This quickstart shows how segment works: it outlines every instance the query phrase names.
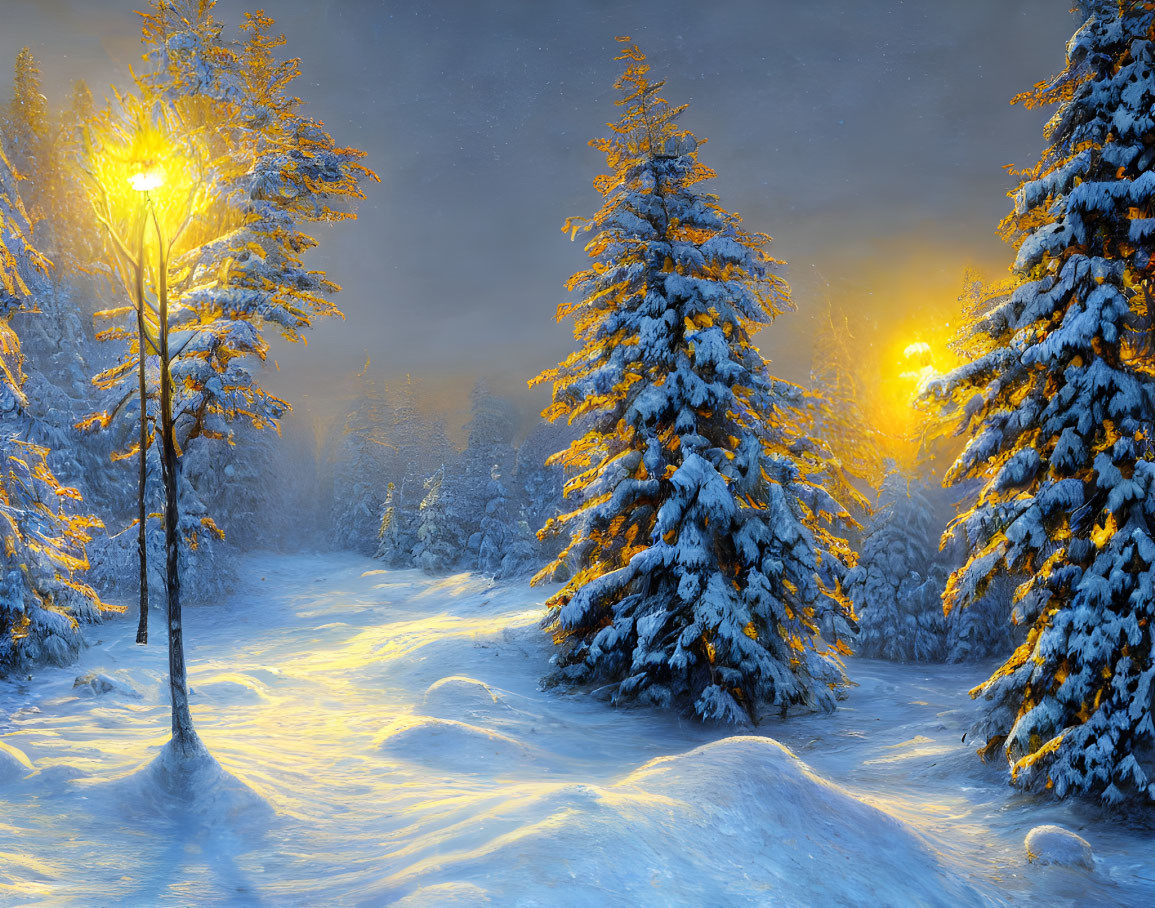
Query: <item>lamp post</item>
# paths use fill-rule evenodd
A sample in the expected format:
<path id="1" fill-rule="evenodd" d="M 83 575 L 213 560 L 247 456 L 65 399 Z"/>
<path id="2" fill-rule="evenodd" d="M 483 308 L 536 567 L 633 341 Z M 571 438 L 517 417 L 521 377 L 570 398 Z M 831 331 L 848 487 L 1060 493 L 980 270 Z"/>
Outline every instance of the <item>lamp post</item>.
<path id="1" fill-rule="evenodd" d="M 134 267 L 136 312 L 138 335 L 138 388 L 140 407 L 139 435 L 138 519 L 139 613 L 136 643 L 145 646 L 148 641 L 148 585 L 146 529 L 147 515 L 145 496 L 147 469 L 148 428 L 147 419 L 146 350 L 148 342 L 145 321 L 144 263 L 147 222 L 147 192 L 162 185 L 163 179 L 157 169 L 143 169 L 129 178 L 129 185 L 142 195 L 138 208 L 137 254 Z"/>
<path id="2" fill-rule="evenodd" d="M 95 218 L 104 227 L 109 244 L 109 262 L 128 295 L 134 298 L 138 338 L 137 388 L 140 398 L 140 479 L 138 543 L 140 559 L 141 611 L 137 639 L 141 644 L 147 641 L 147 574 L 144 489 L 149 435 L 147 408 L 148 393 L 146 357 L 153 354 L 159 359 L 159 417 L 153 417 L 160 434 L 160 457 L 165 497 L 164 524 L 172 738 L 164 753 L 183 759 L 206 753 L 193 727 L 189 705 L 181 613 L 179 495 L 180 466 L 174 432 L 172 362 L 181 352 L 170 347 L 170 307 L 169 268 L 173 250 L 206 204 L 208 184 L 195 147 L 188 147 L 189 134 L 175 132 L 165 117 L 158 117 L 156 107 L 130 95 L 118 98 L 121 107 L 94 120 L 85 130 L 86 161 L 84 171 Z M 132 367 L 122 361 L 94 378 L 98 387 L 112 388 L 129 375 Z M 110 411 L 94 415 L 86 423 L 107 426 L 133 394 L 129 391 Z M 111 318 L 124 310 L 114 309 L 97 315 Z M 187 139 L 184 147 L 176 145 L 177 133 Z"/>
<path id="3" fill-rule="evenodd" d="M 164 521 L 170 689 L 172 712 L 172 747 L 184 757 L 193 756 L 203 748 L 193 727 L 189 706 L 183 638 L 179 565 L 179 480 L 180 462 L 176 451 L 170 366 L 168 292 L 169 241 L 151 193 L 164 185 L 164 172 L 154 165 L 146 165 L 130 177 L 131 188 L 141 193 L 144 214 L 141 224 L 138 270 L 138 324 L 142 343 L 149 342 L 157 352 L 160 360 L 159 377 L 161 432 L 161 458 L 165 497 Z M 148 335 L 144 311 L 145 296 L 143 286 L 146 224 L 152 222 L 156 243 L 156 265 L 157 327 L 155 344 Z M 140 378 L 143 395 L 143 364 Z"/>

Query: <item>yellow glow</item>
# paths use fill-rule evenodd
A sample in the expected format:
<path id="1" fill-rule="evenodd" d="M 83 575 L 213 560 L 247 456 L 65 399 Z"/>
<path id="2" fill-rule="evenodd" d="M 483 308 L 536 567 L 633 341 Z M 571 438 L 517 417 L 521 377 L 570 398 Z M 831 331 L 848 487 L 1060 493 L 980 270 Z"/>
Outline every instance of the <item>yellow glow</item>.
<path id="1" fill-rule="evenodd" d="M 147 192 L 158 188 L 164 185 L 164 176 L 161 170 L 154 168 L 149 168 L 134 174 L 129 177 L 129 182 L 132 188 L 139 192 Z"/>
<path id="2" fill-rule="evenodd" d="M 887 448 L 885 455 L 904 465 L 918 452 L 923 415 L 915 407 L 916 400 L 926 390 L 928 383 L 954 366 L 957 360 L 948 345 L 954 331 L 948 322 L 927 324 L 925 320 L 911 320 L 897 326 L 898 335 L 882 346 L 879 367 L 879 379 L 874 404 L 875 424 L 883 434 Z"/>
<path id="3" fill-rule="evenodd" d="M 900 373 L 900 378 L 913 384 L 915 388 L 915 394 L 920 393 L 931 379 L 939 373 L 933 366 L 928 364 L 916 370 L 908 371 Z"/>
<path id="4" fill-rule="evenodd" d="M 109 230 L 126 240 L 134 235 L 138 221 L 142 193 L 147 193 L 163 235 L 169 238 L 205 201 L 198 189 L 204 183 L 199 174 L 200 148 L 178 129 L 179 124 L 155 118 L 153 110 L 133 95 L 119 98 L 121 108 L 108 111 L 89 128 L 90 145 L 87 166 L 93 187 L 94 203 Z M 150 244 L 154 241 L 150 231 L 145 240 Z M 131 287 L 131 275 L 125 277 Z"/>
<path id="5" fill-rule="evenodd" d="M 880 434 L 878 456 L 905 461 L 915 450 L 908 438 L 923 416 L 911 407 L 917 388 L 928 376 L 924 368 L 930 364 L 941 375 L 957 366 L 957 358 L 949 346 L 958 325 L 961 305 L 959 297 L 968 267 L 981 276 L 1006 272 L 1005 251 L 994 238 L 988 247 L 961 248 L 956 239 L 938 225 L 926 224 L 908 232 L 863 238 L 848 247 L 834 242 L 829 253 L 815 260 L 815 267 L 830 280 L 820 294 L 831 301 L 837 318 L 845 315 L 848 321 L 850 360 L 861 386 L 861 409 L 870 426 Z M 775 365 L 791 374 L 803 376 L 811 366 L 813 347 L 811 336 L 818 319 L 791 318 L 777 321 L 770 332 L 758 334 L 758 343 L 772 355 Z M 907 348 L 914 354 L 924 345 L 929 348 L 930 361 L 908 360 Z M 800 309 L 816 301 L 799 295 Z"/>

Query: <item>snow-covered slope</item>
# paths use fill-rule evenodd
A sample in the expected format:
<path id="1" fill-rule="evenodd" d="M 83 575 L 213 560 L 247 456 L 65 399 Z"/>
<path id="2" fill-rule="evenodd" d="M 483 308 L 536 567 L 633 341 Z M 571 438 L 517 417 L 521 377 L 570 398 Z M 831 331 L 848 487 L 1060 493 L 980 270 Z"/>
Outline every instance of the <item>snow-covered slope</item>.
<path id="1" fill-rule="evenodd" d="M 176 790 L 163 765 L 149 765 L 167 736 L 163 647 L 135 648 L 129 621 L 109 623 L 73 669 L 44 671 L 35 687 L 0 683 L 0 903 L 148 904 L 233 903 L 604 905 L 608 904 L 955 905 L 1038 901 L 1136 904 L 1155 901 L 1155 867 L 1144 829 L 1125 829 L 1097 810 L 1016 796 L 959 741 L 971 713 L 964 691 L 983 671 L 963 666 L 914 668 L 854 660 L 849 673 L 861 683 L 835 716 L 799 716 L 738 736 L 654 712 L 615 710 L 588 696 L 537 690 L 550 647 L 538 628 L 543 592 L 464 575 L 436 580 L 349 555 L 251 557 L 244 565 L 245 585 L 229 602 L 188 611 L 186 623 L 194 711 L 203 739 L 221 764 L 198 767 L 199 791 Z M 1076 829 L 1096 850 L 1094 871 L 1028 864 L 1022 837 L 1041 822 Z"/>

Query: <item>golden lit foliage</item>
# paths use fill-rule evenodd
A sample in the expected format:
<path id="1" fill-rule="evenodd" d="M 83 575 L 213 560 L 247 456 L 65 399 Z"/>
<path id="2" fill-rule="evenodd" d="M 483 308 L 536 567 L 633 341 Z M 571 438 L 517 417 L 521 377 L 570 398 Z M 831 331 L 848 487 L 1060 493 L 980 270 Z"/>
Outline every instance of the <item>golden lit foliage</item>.
<path id="1" fill-rule="evenodd" d="M 243 219 L 221 200 L 210 174 L 217 175 L 230 164 L 225 149 L 207 141 L 206 106 L 201 99 L 181 100 L 170 104 L 150 103 L 134 95 L 116 96 L 116 107 L 103 111 L 85 127 L 84 174 L 90 204 L 108 242 L 107 258 L 127 298 L 135 301 L 140 280 L 144 291 L 143 322 L 150 355 L 159 352 L 161 328 L 157 296 L 162 283 L 169 292 L 168 324 L 190 332 L 215 321 L 215 314 L 183 305 L 181 289 L 200 279 L 198 254 L 202 246 L 238 229 Z M 127 340 L 130 348 L 125 358 L 93 378 L 98 387 L 110 389 L 135 372 L 139 353 L 137 330 L 115 324 L 101 333 L 101 338 Z M 96 313 L 97 318 L 110 322 L 136 312 L 136 307 L 119 305 Z"/>
<path id="2" fill-rule="evenodd" d="M 93 110 L 91 94 L 83 82 L 76 83 L 66 105 L 60 111 L 51 111 L 42 90 L 39 67 L 27 47 L 17 57 L 12 98 L 3 138 L 10 160 L 19 174 L 29 221 L 37 235 L 37 245 L 54 261 L 53 277 L 58 280 L 61 274 L 91 263 L 94 258 L 93 227 L 83 189 L 73 164 L 80 153 L 80 132 Z"/>
<path id="3" fill-rule="evenodd" d="M 28 234 L 29 217 L 17 192 L 6 192 L 6 187 L 0 182 L 0 286 L 11 301 L 24 301 L 30 293 L 22 268 L 22 259 L 32 271 L 47 274 L 50 266 L 48 260 L 32 246 Z M 0 148 L 0 181 L 8 174 L 9 179 L 15 179 L 15 174 L 4 152 Z"/>
<path id="4" fill-rule="evenodd" d="M 300 330 L 309 326 L 313 316 L 342 316 L 327 296 L 341 289 L 321 271 L 309 271 L 309 281 L 293 280 L 291 275 L 303 268 L 303 254 L 318 243 L 299 229 L 301 224 L 353 219 L 357 216 L 349 207 L 334 208 L 336 201 L 344 205 L 365 197 L 359 183 L 380 180 L 374 172 L 361 163 L 366 152 L 336 145 L 321 123 L 299 113 L 303 101 L 291 93 L 290 86 L 300 76 L 300 61 L 296 58 L 278 61 L 274 52 L 286 43 L 284 36 L 269 33 L 274 21 L 262 11 L 246 14 L 241 28 L 246 37 L 242 51 L 235 57 L 235 69 L 244 87 L 245 102 L 251 115 L 242 110 L 234 110 L 235 144 L 242 159 L 250 162 L 275 161 L 276 172 L 267 172 L 255 188 L 259 201 L 279 214 L 263 226 L 260 210 L 249 211 L 248 221 L 260 238 L 261 254 L 278 265 L 282 279 L 271 281 L 264 275 L 261 289 L 271 294 L 274 305 L 292 318 L 275 320 L 286 340 L 303 340 Z M 239 286 L 248 286 L 252 279 L 244 270 L 227 268 L 227 280 Z"/>
<path id="5" fill-rule="evenodd" d="M 0 531 L 7 574 L 5 600 L 0 607 L 0 663 L 18 661 L 20 643 L 36 630 L 39 612 L 57 612 L 74 624 L 77 615 L 112 609 L 75 576 L 89 567 L 85 547 L 92 529 L 101 525 L 97 518 L 73 512 L 80 493 L 59 483 L 47 462 L 48 449 L 15 436 L 13 431 L 25 423 L 22 360 L 19 339 L 7 320 L 11 313 L 25 307 L 29 292 L 29 272 L 47 272 L 48 262 L 28 243 L 27 216 L 13 187 L 9 164 L 0 150 L 0 274 L 4 292 L 0 294 L 0 394 L 11 422 L 0 444 Z M 20 583 L 13 584 L 13 568 L 19 568 Z"/>
<path id="6" fill-rule="evenodd" d="M 101 115 L 92 125 L 87 159 L 94 207 L 112 242 L 111 257 L 128 296 L 133 299 L 137 257 L 143 262 L 147 298 L 154 301 L 162 278 L 166 285 L 173 329 L 197 342 L 182 355 L 183 437 L 230 437 L 225 424 L 239 419 L 273 427 L 289 405 L 261 389 L 237 362 L 248 356 L 264 359 L 269 348 L 262 332 L 275 327 L 287 340 L 300 341 L 315 316 L 341 316 L 328 297 L 340 288 L 321 272 L 304 268 L 303 255 L 317 243 L 299 229 L 302 224 L 354 217 L 352 211 L 334 209 L 334 201 L 363 198 L 358 182 L 377 177 L 360 163 L 364 152 L 338 147 L 318 123 L 299 114 L 300 100 L 286 91 L 299 72 L 298 60 L 276 61 L 274 51 L 284 45 L 284 37 L 269 35 L 272 19 L 259 12 L 245 15 L 243 45 L 225 41 L 212 14 L 214 3 L 191 1 L 158 5 L 143 15 L 143 40 L 154 68 L 136 77 L 140 97 L 118 97 L 115 109 Z M 136 254 L 144 210 L 141 189 L 146 187 L 149 219 L 154 213 L 160 229 L 144 233 L 144 255 Z M 101 385 L 113 386 L 129 374 L 123 363 L 99 377 Z M 154 353 L 157 336 L 155 304 L 144 310 Z M 114 325 L 103 336 L 128 340 L 133 332 Z M 164 274 L 156 273 L 161 253 L 164 257 Z M 169 39 L 179 30 L 179 50 Z M 125 362 L 135 361 L 136 350 L 130 349 Z"/>

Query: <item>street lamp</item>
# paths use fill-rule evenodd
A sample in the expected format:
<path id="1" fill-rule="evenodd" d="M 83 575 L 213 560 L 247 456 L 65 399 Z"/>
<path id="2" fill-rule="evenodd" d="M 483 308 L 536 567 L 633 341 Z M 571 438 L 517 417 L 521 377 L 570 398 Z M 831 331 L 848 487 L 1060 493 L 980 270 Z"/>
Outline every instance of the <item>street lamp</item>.
<path id="1" fill-rule="evenodd" d="M 160 188 L 164 183 L 164 174 L 160 168 L 150 165 L 131 175 L 129 181 L 131 188 L 137 191 L 146 193 L 154 189 Z"/>
<path id="2" fill-rule="evenodd" d="M 193 727 L 188 698 L 181 609 L 179 562 L 180 545 L 179 508 L 179 479 L 180 463 L 176 448 L 171 373 L 168 278 L 170 248 L 164 224 L 151 193 L 165 186 L 165 171 L 156 160 L 145 160 L 128 178 L 130 186 L 141 195 L 142 213 L 138 237 L 137 306 L 141 348 L 140 357 L 140 378 L 143 408 L 144 402 L 144 343 L 149 343 L 160 357 L 159 376 L 162 479 L 165 491 L 164 521 L 170 689 L 172 706 L 172 745 L 186 757 L 194 755 L 202 747 Z M 145 303 L 144 282 L 147 225 L 151 220 L 156 242 L 156 269 L 157 326 L 155 342 L 148 334 L 144 310 Z M 145 433 L 142 420 L 142 456 Z"/>
<path id="3" fill-rule="evenodd" d="M 164 182 L 163 171 L 152 161 L 146 161 L 128 177 L 128 182 L 132 190 L 142 194 L 137 209 L 138 230 L 135 263 L 135 301 L 138 336 L 138 391 L 140 406 L 139 435 L 138 512 L 138 535 L 139 595 L 140 607 L 136 643 L 146 646 L 148 639 L 148 584 L 146 528 L 147 512 L 145 500 L 148 436 L 146 368 L 146 352 L 149 341 L 144 311 L 145 303 L 144 273 L 145 245 L 149 205 L 149 192 L 162 186 Z"/>
<path id="4" fill-rule="evenodd" d="M 145 482 L 146 454 L 149 438 L 146 356 L 158 357 L 159 412 L 156 416 L 165 499 L 164 512 L 165 566 L 172 728 L 171 752 L 184 759 L 204 752 L 193 726 L 189 707 L 181 614 L 179 491 L 180 466 L 174 431 L 174 391 L 171 367 L 180 350 L 170 347 L 170 262 L 192 241 L 186 233 L 200 223 L 213 199 L 205 174 L 203 149 L 198 146 L 196 133 L 185 126 L 176 112 L 131 96 L 118 96 L 118 107 L 105 112 L 85 127 L 85 175 L 94 215 L 105 230 L 109 243 L 109 262 L 136 310 L 138 340 L 137 389 L 140 398 L 138 528 L 140 564 L 141 612 L 137 642 L 147 643 L 147 587 Z M 117 364 L 96 377 L 97 385 L 112 389 L 129 375 L 132 366 Z M 94 416 L 94 422 L 106 425 L 131 395 L 130 391 L 112 411 Z M 99 316 L 114 317 L 127 309 L 113 309 Z"/>

